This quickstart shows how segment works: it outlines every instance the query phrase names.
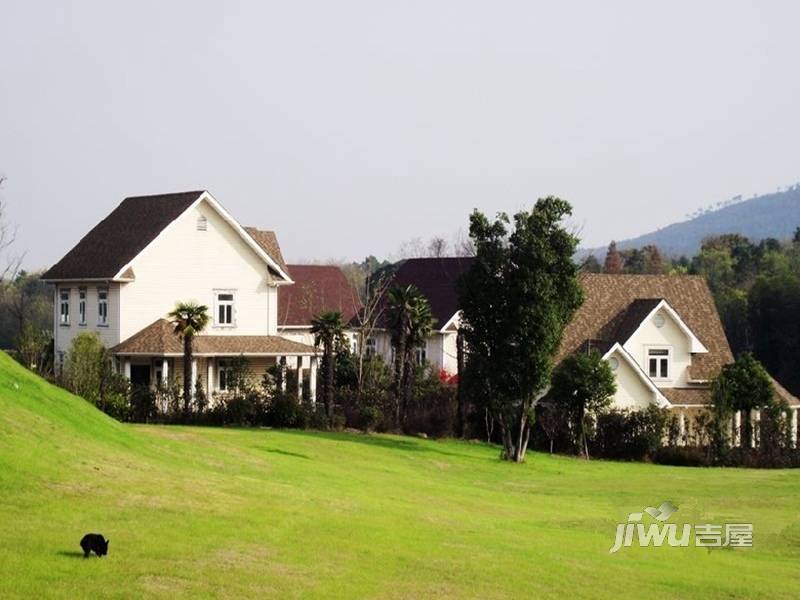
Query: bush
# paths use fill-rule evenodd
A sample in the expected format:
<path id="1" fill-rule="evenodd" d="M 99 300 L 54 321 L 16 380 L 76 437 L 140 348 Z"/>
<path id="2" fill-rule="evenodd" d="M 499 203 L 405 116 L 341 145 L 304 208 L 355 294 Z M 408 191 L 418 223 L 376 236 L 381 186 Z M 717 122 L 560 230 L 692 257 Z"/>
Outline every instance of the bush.
<path id="1" fill-rule="evenodd" d="M 613 410 L 598 415 L 594 433 L 589 443 L 593 455 L 606 458 L 629 460 L 644 460 L 653 458 L 667 437 L 668 411 L 651 406 L 646 409 L 637 411 Z"/>

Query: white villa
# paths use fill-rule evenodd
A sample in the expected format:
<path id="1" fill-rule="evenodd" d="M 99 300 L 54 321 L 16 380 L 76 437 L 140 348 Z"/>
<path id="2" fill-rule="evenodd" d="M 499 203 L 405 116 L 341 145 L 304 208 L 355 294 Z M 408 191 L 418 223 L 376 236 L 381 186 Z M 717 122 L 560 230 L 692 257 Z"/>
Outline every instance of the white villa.
<path id="1" fill-rule="evenodd" d="M 55 285 L 54 341 L 56 369 L 60 369 L 73 338 L 81 332 L 95 332 L 115 357 L 119 369 L 135 384 L 153 385 L 158 381 L 181 381 L 183 348 L 166 317 L 178 301 L 196 301 L 209 306 L 212 319 L 207 329 L 195 338 L 193 372 L 208 392 L 225 391 L 231 358 L 243 356 L 258 378 L 279 360 L 295 370 L 300 383 L 307 374 L 312 400 L 316 390 L 317 350 L 312 346 L 280 335 L 278 317 L 279 293 L 294 283 L 284 261 L 274 232 L 242 227 L 207 190 L 191 192 L 127 198 L 72 249 L 42 277 Z"/>

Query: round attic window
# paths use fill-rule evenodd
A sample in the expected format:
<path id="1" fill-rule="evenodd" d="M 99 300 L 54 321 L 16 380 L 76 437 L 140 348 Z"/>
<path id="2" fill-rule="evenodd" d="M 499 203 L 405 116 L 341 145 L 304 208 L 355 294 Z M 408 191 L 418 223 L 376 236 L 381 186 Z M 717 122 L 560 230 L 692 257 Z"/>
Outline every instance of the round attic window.
<path id="1" fill-rule="evenodd" d="M 665 323 L 665 318 L 663 314 L 659 312 L 659 313 L 655 315 L 654 319 L 654 323 L 657 328 L 662 328 Z"/>
<path id="2" fill-rule="evenodd" d="M 608 361 L 610 367 L 612 371 L 616 371 L 618 369 L 619 365 L 619 360 L 615 357 L 610 357 Z"/>

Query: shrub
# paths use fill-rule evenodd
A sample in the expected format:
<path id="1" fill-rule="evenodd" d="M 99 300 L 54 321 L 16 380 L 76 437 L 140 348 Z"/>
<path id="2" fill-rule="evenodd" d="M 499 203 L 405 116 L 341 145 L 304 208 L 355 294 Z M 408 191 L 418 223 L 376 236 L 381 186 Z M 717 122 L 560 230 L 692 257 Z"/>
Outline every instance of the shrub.
<path id="1" fill-rule="evenodd" d="M 595 455 L 607 458 L 630 460 L 639 460 L 652 459 L 667 437 L 668 414 L 666 410 L 651 406 L 646 409 L 637 411 L 613 410 L 598 415 L 594 435 L 590 442 L 590 447 Z"/>

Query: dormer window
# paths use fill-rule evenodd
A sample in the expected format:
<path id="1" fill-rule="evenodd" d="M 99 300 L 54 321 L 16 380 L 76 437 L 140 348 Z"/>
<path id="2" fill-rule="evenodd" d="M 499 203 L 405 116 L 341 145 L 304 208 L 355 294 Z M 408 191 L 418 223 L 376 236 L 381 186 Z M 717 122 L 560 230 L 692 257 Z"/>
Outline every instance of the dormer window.
<path id="1" fill-rule="evenodd" d="M 651 379 L 659 379 L 664 380 L 669 379 L 670 369 L 670 364 L 671 352 L 669 348 L 648 348 L 647 353 L 648 374 Z"/>
<path id="2" fill-rule="evenodd" d="M 204 216 L 200 216 L 197 220 L 197 230 L 200 231 L 207 231 L 208 221 L 207 223 L 207 218 Z"/>

